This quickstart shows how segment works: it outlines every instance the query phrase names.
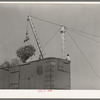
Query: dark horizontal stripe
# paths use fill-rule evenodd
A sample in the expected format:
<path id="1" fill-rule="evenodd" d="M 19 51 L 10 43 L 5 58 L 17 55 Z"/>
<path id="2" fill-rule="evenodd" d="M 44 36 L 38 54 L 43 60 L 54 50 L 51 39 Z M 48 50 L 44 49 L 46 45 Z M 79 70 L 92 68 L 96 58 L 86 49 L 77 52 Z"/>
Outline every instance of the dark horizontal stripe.
<path id="1" fill-rule="evenodd" d="M 11 74 L 18 73 L 20 71 L 13 71 L 15 72 L 11 72 Z"/>

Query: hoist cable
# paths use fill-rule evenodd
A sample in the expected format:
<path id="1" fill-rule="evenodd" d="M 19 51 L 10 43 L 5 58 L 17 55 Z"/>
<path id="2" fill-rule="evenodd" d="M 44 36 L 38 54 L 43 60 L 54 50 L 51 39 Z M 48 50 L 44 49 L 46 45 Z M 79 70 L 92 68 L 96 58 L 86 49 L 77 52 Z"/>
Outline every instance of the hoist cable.
<path id="1" fill-rule="evenodd" d="M 57 34 L 60 30 L 60 27 L 56 32 L 46 43 L 43 47 L 44 48 L 52 39 L 53 41 L 53 39 Z"/>
<path id="2" fill-rule="evenodd" d="M 28 34 L 29 24 L 28 26 L 28 22 L 27 20 L 26 31 L 27 35 Z M 29 37 L 29 39 L 28 46 L 30 44 L 31 46 L 31 42 Z"/>
<path id="3" fill-rule="evenodd" d="M 90 35 L 95 37 L 99 37 L 100 39 L 100 36 L 96 35 L 86 32 L 76 29 L 69 27 L 65 25 L 58 24 L 53 22 L 42 19 L 34 16 L 28 15 L 31 17 L 45 22 L 58 26 L 64 26 L 71 30 L 77 31 L 82 33 Z"/>
<path id="4" fill-rule="evenodd" d="M 100 36 L 99 35 L 95 35 L 87 32 L 82 31 L 77 29 L 71 28 L 67 26 L 66 26 L 68 29 L 76 31 L 82 33 L 89 35 L 100 38 Z"/>
<path id="5" fill-rule="evenodd" d="M 60 30 L 60 27 L 55 33 L 46 43 L 43 47 L 43 49 L 49 44 L 47 43 L 51 43 L 49 42 L 54 39 L 54 38 Z"/>
<path id="6" fill-rule="evenodd" d="M 93 41 L 97 43 L 100 43 L 100 41 L 98 41 L 89 37 L 86 36 L 82 34 L 75 32 L 77 31 L 70 30 L 68 30 L 73 32 L 84 37 Z"/>
<path id="7" fill-rule="evenodd" d="M 27 20 L 26 27 L 26 37 L 27 39 L 27 35 L 29 39 L 27 40 L 25 44 L 25 42 L 24 41 L 25 45 L 26 46 L 26 43 L 29 44 L 27 45 L 31 45 L 30 39 L 28 35 L 28 30 L 29 26 L 28 28 L 28 22 Z"/>
<path id="8" fill-rule="evenodd" d="M 84 54 L 83 52 L 75 41 L 68 31 L 67 29 L 67 32 L 69 36 L 72 40 L 81 53 L 88 64 L 92 70 L 100 80 L 100 77 L 94 69 L 90 62 L 89 62 L 87 58 Z"/>
<path id="9" fill-rule="evenodd" d="M 28 33 L 28 22 L 27 20 L 26 27 L 26 33 Z"/>
<path id="10" fill-rule="evenodd" d="M 25 36 L 28 32 L 28 22 L 26 22 L 26 31 Z M 24 39 L 24 43 L 26 47 L 26 43 Z M 26 37 L 25 38 L 26 40 Z"/>
<path id="11" fill-rule="evenodd" d="M 30 17 L 43 21 L 54 25 L 61 26 L 62 26 L 62 25 L 49 21 L 39 18 L 29 15 Z"/>

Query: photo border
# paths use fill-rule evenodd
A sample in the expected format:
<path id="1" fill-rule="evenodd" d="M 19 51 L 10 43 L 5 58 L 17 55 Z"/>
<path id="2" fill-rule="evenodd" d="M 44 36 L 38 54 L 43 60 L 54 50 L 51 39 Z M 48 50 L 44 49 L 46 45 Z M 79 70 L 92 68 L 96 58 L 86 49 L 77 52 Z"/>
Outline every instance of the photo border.
<path id="1" fill-rule="evenodd" d="M 27 100 L 52 100 L 50 99 L 54 100 L 52 99 L 57 100 L 68 100 L 66 99 L 74 100 L 81 99 L 79 100 L 83 99 L 81 100 L 87 100 L 92 99 L 92 100 L 96 99 L 100 99 L 100 90 L 54 90 L 51 92 L 38 92 L 38 90 L 8 90 L 4 89 L 6 90 L 0 90 L 0 99 L 3 100 L 1 99 L 6 100 L 24 100 L 22 99 Z M 71 1 L 72 3 L 74 2 L 78 3 L 79 1 L 80 3 L 84 2 L 89 3 L 87 2 L 91 3 L 89 2 L 96 3 L 100 3 L 100 1 L 98 0 L 84 0 L 84 1 L 82 0 L 62 0 L 64 1 L 58 0 L 53 1 L 55 0 L 45 0 L 41 2 L 44 2 L 42 3 L 47 2 L 54 2 L 52 3 L 57 2 L 63 2 L 61 3 L 67 2 L 69 3 Z M 24 0 L 12 0 L 8 1 L 4 0 L 0 0 L 0 4 L 2 2 L 12 3 L 10 2 L 14 3 L 19 2 L 19 3 L 23 2 L 22 3 L 26 2 L 26 3 L 28 2 L 33 3 L 31 2 L 36 2 L 34 3 L 39 2 L 40 4 L 41 0 L 28 0 L 30 1 Z"/>

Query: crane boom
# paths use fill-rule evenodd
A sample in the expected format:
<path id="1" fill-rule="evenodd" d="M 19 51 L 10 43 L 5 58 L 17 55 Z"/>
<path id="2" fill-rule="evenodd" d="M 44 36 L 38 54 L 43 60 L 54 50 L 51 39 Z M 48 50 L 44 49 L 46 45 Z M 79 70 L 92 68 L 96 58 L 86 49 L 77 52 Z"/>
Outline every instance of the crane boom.
<path id="1" fill-rule="evenodd" d="M 27 21 L 29 21 L 32 31 L 36 41 L 37 45 L 39 49 L 40 54 L 42 59 L 44 58 L 43 55 L 42 51 L 41 50 L 41 46 L 36 32 L 34 25 L 32 21 L 31 16 L 28 16 Z"/>

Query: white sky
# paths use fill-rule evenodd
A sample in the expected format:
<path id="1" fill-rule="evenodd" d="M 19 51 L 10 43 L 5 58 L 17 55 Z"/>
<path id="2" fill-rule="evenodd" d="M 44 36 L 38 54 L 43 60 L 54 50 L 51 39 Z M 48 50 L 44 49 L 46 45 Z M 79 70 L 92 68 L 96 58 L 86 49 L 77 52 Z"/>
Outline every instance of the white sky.
<path id="1" fill-rule="evenodd" d="M 32 15 L 46 20 L 54 22 L 59 24 L 63 24 L 69 26 L 69 27 L 84 31 L 92 34 L 99 35 L 100 35 L 100 12 L 99 14 L 100 9 L 100 5 L 78 4 L 79 5 L 73 4 L 0 4 L 0 56 L 0 63 L 1 63 L 6 60 L 13 59 L 11 58 L 16 58 L 16 50 L 20 47 L 24 45 L 23 41 L 25 38 L 26 24 L 26 20 L 28 15 Z M 71 84 L 72 89 L 100 89 L 100 80 L 95 74 L 85 60 L 78 49 L 73 42 L 69 37 L 67 33 L 66 34 L 66 46 L 65 44 L 66 50 L 66 54 L 69 53 L 72 62 L 71 63 Z M 100 44 L 93 41 L 87 39 L 81 36 L 69 31 L 69 32 L 73 37 L 86 56 L 89 61 L 92 65 L 95 70 L 98 74 L 100 77 L 100 60 L 99 62 L 100 56 Z M 34 24 L 36 28 L 38 35 L 42 45 L 46 45 L 45 44 L 55 33 L 59 28 L 58 26 L 53 25 L 39 21 L 35 19 L 33 19 Z M 61 49 L 61 37 L 59 32 L 54 39 L 44 48 L 45 56 L 48 57 L 60 57 L 62 56 Z M 29 35 L 31 39 L 31 42 L 37 49 L 34 37 L 30 28 L 29 26 Z M 100 39 L 98 38 L 93 38 L 100 41 Z"/>

